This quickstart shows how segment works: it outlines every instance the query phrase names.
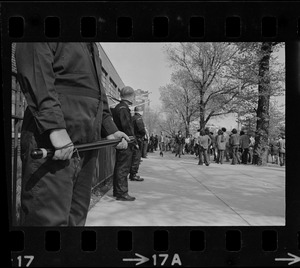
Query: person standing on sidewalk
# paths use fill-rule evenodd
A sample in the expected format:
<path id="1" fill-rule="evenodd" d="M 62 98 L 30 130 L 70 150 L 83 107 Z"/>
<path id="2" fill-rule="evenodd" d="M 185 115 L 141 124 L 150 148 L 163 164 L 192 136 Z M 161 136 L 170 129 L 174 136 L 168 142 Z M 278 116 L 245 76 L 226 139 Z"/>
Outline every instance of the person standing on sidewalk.
<path id="1" fill-rule="evenodd" d="M 158 138 L 159 142 L 160 156 L 164 157 L 163 156 L 163 152 L 165 149 L 165 137 L 162 131 L 161 132 L 161 133 L 159 137 Z"/>
<path id="2" fill-rule="evenodd" d="M 254 148 L 255 140 L 253 136 L 251 135 L 249 135 L 250 142 L 249 147 L 249 156 L 248 163 L 253 164 L 253 156 Z"/>
<path id="3" fill-rule="evenodd" d="M 207 152 L 211 143 L 211 141 L 210 137 L 206 134 L 204 130 L 200 130 L 199 143 L 199 160 L 198 165 L 203 165 L 203 156 L 204 158 L 204 162 L 206 166 L 209 166 L 210 162 L 208 157 L 208 153 Z"/>
<path id="4" fill-rule="evenodd" d="M 147 155 L 149 143 L 149 133 L 146 127 L 145 128 L 146 133 L 145 136 L 143 138 L 143 147 L 142 154 L 142 158 L 147 158 Z"/>
<path id="5" fill-rule="evenodd" d="M 149 138 L 149 146 L 148 144 L 149 148 L 149 152 L 153 153 L 155 141 L 155 138 L 153 133 L 152 132 Z"/>
<path id="6" fill-rule="evenodd" d="M 178 133 L 175 138 L 175 142 L 177 146 L 175 147 L 177 147 L 176 150 L 177 148 L 175 156 L 176 158 L 177 154 L 180 159 L 183 150 L 184 142 L 185 144 L 185 139 L 180 130 L 179 129 Z"/>
<path id="7" fill-rule="evenodd" d="M 285 164 L 285 152 L 286 154 L 285 147 L 285 137 L 283 134 L 279 139 L 278 143 L 279 149 L 279 154 L 280 166 L 284 166 Z"/>
<path id="8" fill-rule="evenodd" d="M 224 153 L 225 159 L 226 157 L 226 162 L 230 162 L 230 148 L 229 139 L 230 141 L 228 133 L 226 131 L 228 130 L 224 127 L 221 128 L 221 129 L 225 138 L 226 142 L 226 147 Z"/>
<path id="9" fill-rule="evenodd" d="M 222 130 L 220 129 L 218 132 L 218 134 L 216 140 L 216 144 L 218 152 L 217 164 L 218 163 L 223 164 L 224 154 L 225 148 L 226 150 L 226 138 Z"/>
<path id="10" fill-rule="evenodd" d="M 129 178 L 132 181 L 142 181 L 145 180 L 138 175 L 137 175 L 139 168 L 140 163 L 141 161 L 143 146 L 143 141 L 144 137 L 146 134 L 144 123 L 142 118 L 143 112 L 142 108 L 140 106 L 136 106 L 134 109 L 135 114 L 132 118 L 134 133 L 138 145 L 138 149 L 137 147 L 133 147 L 132 157 L 132 161 L 131 166 Z"/>
<path id="11" fill-rule="evenodd" d="M 232 130 L 232 134 L 230 138 L 230 145 L 232 149 L 233 158 L 232 161 L 232 165 L 239 164 L 240 164 L 239 155 L 238 157 L 239 143 L 239 136 L 236 129 L 235 128 Z"/>
<path id="12" fill-rule="evenodd" d="M 274 137 L 272 140 L 271 138 L 270 145 L 270 151 L 272 159 L 272 163 L 277 165 L 279 164 L 279 160 L 278 156 L 279 154 L 279 150 L 278 141 L 280 140 L 276 140 Z"/>
<path id="13" fill-rule="evenodd" d="M 116 155 L 116 160 L 114 169 L 113 186 L 113 194 L 116 198 L 116 200 L 125 201 L 134 201 L 135 197 L 130 196 L 128 193 L 128 180 L 127 178 L 131 168 L 132 159 L 134 147 L 138 148 L 137 140 L 132 144 L 128 145 L 127 149 L 121 150 L 117 150 Z M 121 89 L 120 94 L 121 100 L 119 104 L 113 109 L 113 119 L 115 123 L 118 128 L 129 136 L 134 136 L 134 129 L 130 110 L 129 106 L 133 104 L 135 100 L 135 93 L 132 87 L 126 86 Z"/>
<path id="14" fill-rule="evenodd" d="M 90 202 L 92 181 L 97 159 L 98 149 L 74 154 L 74 144 L 83 144 L 100 140 L 103 134 L 108 139 L 117 139 L 124 138 L 129 141 L 128 136 L 118 130 L 111 116 L 105 91 L 101 82 L 101 62 L 96 44 L 92 43 L 16 43 L 16 62 L 19 82 L 28 104 L 24 116 L 21 135 L 22 178 L 21 195 L 21 225 L 28 226 L 84 226 L 86 219 Z M 31 159 L 30 152 L 37 147 L 44 148 L 54 148 L 55 152 L 53 158 Z M 123 149 L 127 148 L 127 142 L 123 140 L 116 148 Z"/>
<path id="15" fill-rule="evenodd" d="M 241 131 L 240 134 L 241 134 L 240 139 L 240 147 L 242 151 L 241 161 L 242 159 L 242 164 L 247 164 L 248 162 L 249 149 L 250 143 L 251 142 L 249 136 L 243 131 Z"/>

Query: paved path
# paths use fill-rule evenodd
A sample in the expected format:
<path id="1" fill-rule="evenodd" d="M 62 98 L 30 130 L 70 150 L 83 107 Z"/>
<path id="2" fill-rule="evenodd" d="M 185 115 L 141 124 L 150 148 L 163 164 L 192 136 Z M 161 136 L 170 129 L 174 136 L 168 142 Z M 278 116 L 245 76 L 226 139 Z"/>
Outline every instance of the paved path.
<path id="1" fill-rule="evenodd" d="M 129 182 L 129 194 L 137 198 L 132 202 L 116 201 L 111 190 L 89 211 L 87 219 L 86 226 L 256 226 L 285 225 L 285 168 L 276 166 L 261 167 L 249 165 L 231 165 L 227 162 L 222 165 L 213 162 L 209 167 L 197 165 L 197 159 L 191 155 L 185 155 L 179 158 L 169 152 L 165 153 L 164 157 L 160 157 L 158 152 L 148 154 L 148 159 L 143 159 L 139 173 L 145 180 L 141 182 Z"/>

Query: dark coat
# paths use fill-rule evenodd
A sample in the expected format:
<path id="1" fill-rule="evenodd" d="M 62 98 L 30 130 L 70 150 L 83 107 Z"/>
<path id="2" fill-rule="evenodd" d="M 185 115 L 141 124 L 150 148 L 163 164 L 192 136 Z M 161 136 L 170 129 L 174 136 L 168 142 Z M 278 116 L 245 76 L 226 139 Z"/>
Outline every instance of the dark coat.
<path id="1" fill-rule="evenodd" d="M 145 126 L 141 115 L 137 113 L 132 117 L 133 124 L 135 137 L 136 136 L 138 139 L 142 139 L 146 134 Z"/>
<path id="2" fill-rule="evenodd" d="M 101 63 L 96 45 L 92 43 L 93 55 L 90 51 L 87 43 L 17 43 L 16 48 L 16 60 L 18 77 L 22 90 L 25 95 L 28 104 L 28 108 L 24 115 L 23 130 L 29 130 L 35 133 L 47 137 L 50 130 L 62 128 L 66 129 L 71 139 L 75 143 L 84 143 L 99 140 L 101 135 L 106 136 L 118 131 L 112 119 L 105 91 L 101 84 Z"/>
<path id="3" fill-rule="evenodd" d="M 121 100 L 121 101 L 118 105 L 117 104 L 113 110 L 112 115 L 113 113 L 113 119 L 118 129 L 123 132 L 129 136 L 134 136 L 134 130 L 133 123 L 129 107 L 127 103 L 123 100 Z"/>

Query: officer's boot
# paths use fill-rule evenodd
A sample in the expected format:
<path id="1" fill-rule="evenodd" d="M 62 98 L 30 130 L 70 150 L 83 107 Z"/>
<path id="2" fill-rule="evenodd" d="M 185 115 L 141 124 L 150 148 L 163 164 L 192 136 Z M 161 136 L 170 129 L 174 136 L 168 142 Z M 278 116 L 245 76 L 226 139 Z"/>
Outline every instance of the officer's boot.
<path id="1" fill-rule="evenodd" d="M 135 174 L 134 175 L 130 174 L 129 179 L 132 181 L 144 181 L 144 179 L 139 176 Z"/>

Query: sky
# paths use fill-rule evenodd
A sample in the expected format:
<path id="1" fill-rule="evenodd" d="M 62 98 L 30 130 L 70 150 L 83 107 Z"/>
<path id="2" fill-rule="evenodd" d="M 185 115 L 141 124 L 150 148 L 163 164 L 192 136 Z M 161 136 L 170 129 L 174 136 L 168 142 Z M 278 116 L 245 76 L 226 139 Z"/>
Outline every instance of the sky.
<path id="1" fill-rule="evenodd" d="M 169 84 L 172 71 L 167 60 L 167 57 L 163 50 L 167 43 L 101 43 L 101 45 L 123 81 L 125 85 L 133 87 L 135 89 L 141 89 L 150 92 L 149 96 L 150 102 L 151 108 L 160 107 L 160 99 L 159 87 Z"/>
<path id="2" fill-rule="evenodd" d="M 135 89 L 142 89 L 151 92 L 149 96 L 150 102 L 150 107 L 153 109 L 157 109 L 161 107 L 160 95 L 159 88 L 169 83 L 171 78 L 172 68 L 170 68 L 170 64 L 167 59 L 167 55 L 164 51 L 165 47 L 170 43 L 101 43 L 101 45 L 123 81 L 125 85 L 133 87 Z M 219 119 L 223 122 L 227 120 L 226 124 L 230 127 L 234 127 L 235 119 L 225 118 Z M 278 57 L 281 63 L 285 61 L 285 56 L 284 49 L 281 49 L 278 54 Z M 284 103 L 284 96 L 279 99 L 279 103 Z M 218 120 L 216 120 L 217 124 Z"/>

